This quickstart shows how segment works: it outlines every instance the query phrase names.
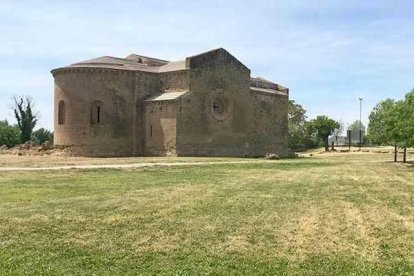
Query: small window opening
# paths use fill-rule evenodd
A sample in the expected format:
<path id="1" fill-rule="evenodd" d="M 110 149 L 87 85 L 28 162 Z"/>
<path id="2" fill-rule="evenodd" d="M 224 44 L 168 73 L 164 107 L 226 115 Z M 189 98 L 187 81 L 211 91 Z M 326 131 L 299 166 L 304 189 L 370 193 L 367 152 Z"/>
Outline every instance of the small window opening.
<path id="1" fill-rule="evenodd" d="M 96 101 L 92 103 L 91 108 L 91 112 L 90 116 L 91 120 L 91 124 L 101 124 L 102 122 L 102 102 L 98 101 Z"/>
<path id="2" fill-rule="evenodd" d="M 154 136 L 153 135 L 153 127 L 151 124 L 150 129 L 150 137 Z"/>
<path id="3" fill-rule="evenodd" d="M 59 125 L 63 125 L 65 122 L 65 105 L 64 101 L 60 100 L 62 101 L 59 101 L 58 108 L 58 123 Z"/>
<path id="4" fill-rule="evenodd" d="M 99 125 L 100 121 L 100 106 L 97 106 L 97 122 Z"/>

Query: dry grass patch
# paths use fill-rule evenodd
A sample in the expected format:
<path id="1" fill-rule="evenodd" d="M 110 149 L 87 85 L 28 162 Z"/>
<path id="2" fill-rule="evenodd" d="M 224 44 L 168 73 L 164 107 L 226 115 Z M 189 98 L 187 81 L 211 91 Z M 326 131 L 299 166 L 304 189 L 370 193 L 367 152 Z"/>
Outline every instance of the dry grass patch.
<path id="1" fill-rule="evenodd" d="M 229 158 L 225 157 L 219 158 L 195 157 L 144 157 L 100 158 L 77 157 L 67 156 L 53 156 L 45 155 L 41 156 L 25 155 L 21 156 L 9 154 L 0 154 L 0 167 L 45 167 L 62 166 L 85 165 L 97 165 L 120 164 L 150 163 L 172 163 L 176 162 L 180 163 L 201 162 L 212 162 L 245 161 L 250 159 L 239 158 Z M 249 160 L 255 161 L 253 158 Z"/>

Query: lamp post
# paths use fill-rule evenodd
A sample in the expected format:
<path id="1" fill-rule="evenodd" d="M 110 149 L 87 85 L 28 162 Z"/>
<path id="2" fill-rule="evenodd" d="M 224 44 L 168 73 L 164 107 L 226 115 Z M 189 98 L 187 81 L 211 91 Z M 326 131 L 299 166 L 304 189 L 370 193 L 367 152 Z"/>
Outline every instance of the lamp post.
<path id="1" fill-rule="evenodd" d="M 360 106 L 360 117 L 359 121 L 360 125 L 359 134 L 360 141 L 359 142 L 359 149 L 361 152 L 362 142 L 362 102 L 363 98 L 359 98 Z"/>

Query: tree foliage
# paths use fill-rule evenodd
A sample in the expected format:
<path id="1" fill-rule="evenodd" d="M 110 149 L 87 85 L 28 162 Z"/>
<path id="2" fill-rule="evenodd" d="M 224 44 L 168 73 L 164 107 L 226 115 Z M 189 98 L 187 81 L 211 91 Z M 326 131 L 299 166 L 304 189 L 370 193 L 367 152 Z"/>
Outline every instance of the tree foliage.
<path id="1" fill-rule="evenodd" d="M 402 120 L 398 127 L 405 147 L 413 147 L 414 145 L 414 88 L 412 91 L 405 96 L 405 100 L 403 104 L 402 111 L 402 115 L 404 119 L 405 120 Z"/>
<path id="2" fill-rule="evenodd" d="M 339 136 L 340 136 L 343 134 L 344 130 L 344 123 L 342 121 L 338 121 L 339 125 L 339 128 L 335 129 L 332 134 L 333 135 L 337 145 L 338 145 L 338 140 Z"/>
<path id="3" fill-rule="evenodd" d="M 318 140 L 316 136 L 308 132 L 308 126 L 309 122 L 307 120 L 306 111 L 301 105 L 296 103 L 292 99 L 288 103 L 288 144 L 290 149 L 299 151 L 304 150 L 318 146 Z"/>
<path id="4" fill-rule="evenodd" d="M 5 121 L 0 121 L 0 146 L 5 145 L 10 148 L 15 146 L 15 145 L 19 144 L 20 140 L 20 132 L 18 127 L 16 126 L 10 126 L 6 119 Z"/>
<path id="5" fill-rule="evenodd" d="M 404 99 L 396 102 L 390 99 L 381 102 L 374 108 L 369 117 L 370 121 L 368 131 L 370 138 L 374 143 L 384 145 L 394 145 L 396 149 L 398 146 L 404 148 L 404 163 L 406 159 L 406 148 L 414 146 L 414 89 L 406 95 Z M 395 151 L 394 160 L 396 161 L 397 152 Z"/>
<path id="6" fill-rule="evenodd" d="M 359 120 L 356 120 L 348 126 L 348 130 L 357 131 L 363 130 L 362 131 L 363 135 L 364 134 L 366 130 L 366 128 L 364 124 Z"/>
<path id="7" fill-rule="evenodd" d="M 317 116 L 317 118 L 310 121 L 308 128 L 309 133 L 314 134 L 322 141 L 325 147 L 325 150 L 328 151 L 329 149 L 328 139 L 330 135 L 332 135 L 335 130 L 336 129 L 340 128 L 340 124 L 336 121 L 326 116 Z"/>
<path id="8" fill-rule="evenodd" d="M 395 102 L 393 99 L 387 99 L 382 101 L 376 105 L 372 111 L 369 116 L 368 132 L 368 136 L 370 140 L 373 144 L 382 145 L 387 145 L 391 142 L 389 133 L 386 132 L 386 126 L 385 122 L 388 115 L 392 107 L 394 106 Z"/>
<path id="9" fill-rule="evenodd" d="M 32 133 L 37 121 L 38 114 L 34 110 L 34 105 L 33 101 L 30 97 L 26 96 L 14 96 L 13 99 L 13 105 L 12 109 L 13 109 L 20 131 L 20 143 L 24 143 L 30 140 Z"/>
<path id="10" fill-rule="evenodd" d="M 397 102 L 394 105 L 390 110 L 389 114 L 386 121 L 386 129 L 388 134 L 391 138 L 394 143 L 401 147 L 410 147 L 414 146 L 414 90 L 405 96 L 405 99 Z"/>
<path id="11" fill-rule="evenodd" d="M 304 142 L 306 135 L 306 125 L 305 127 L 306 119 L 306 111 L 301 105 L 297 104 L 293 100 L 289 100 L 288 105 L 288 144 L 290 149 L 297 150 L 305 148 Z"/>
<path id="12" fill-rule="evenodd" d="M 47 141 L 53 143 L 53 132 L 50 131 L 44 128 L 40 128 L 32 133 L 32 139 L 30 140 L 36 144 L 41 144 Z"/>

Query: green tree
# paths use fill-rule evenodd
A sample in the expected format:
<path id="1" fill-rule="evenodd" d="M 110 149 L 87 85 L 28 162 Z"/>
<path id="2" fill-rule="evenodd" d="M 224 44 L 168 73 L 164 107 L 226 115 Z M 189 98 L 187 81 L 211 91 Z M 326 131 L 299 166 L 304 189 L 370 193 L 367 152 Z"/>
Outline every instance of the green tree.
<path id="1" fill-rule="evenodd" d="M 16 96 L 12 98 L 13 102 L 13 106 L 12 108 L 14 112 L 20 131 L 20 143 L 24 143 L 30 140 L 32 133 L 37 121 L 38 114 L 34 110 L 34 105 L 33 101 L 30 97 L 26 96 L 20 96 L 18 97 Z"/>
<path id="2" fill-rule="evenodd" d="M 390 99 L 381 102 L 374 108 L 369 117 L 370 121 L 369 123 L 368 134 L 370 138 L 374 143 L 384 145 L 394 145 L 394 162 L 397 162 L 397 151 L 398 147 L 404 147 L 404 153 L 403 162 L 406 162 L 406 148 L 414 146 L 414 89 L 406 95 L 404 100 L 395 102 L 394 100 Z"/>
<path id="3" fill-rule="evenodd" d="M 385 114 L 384 119 L 384 131 L 386 138 L 387 136 L 388 143 L 394 145 L 394 162 L 397 162 L 397 152 L 398 146 L 401 146 L 402 139 L 400 129 L 400 122 L 404 107 L 403 101 L 397 101 L 389 108 Z"/>
<path id="4" fill-rule="evenodd" d="M 301 150 L 305 149 L 305 141 L 307 133 L 305 123 L 306 125 L 306 111 L 300 104 L 296 104 L 294 100 L 289 100 L 288 105 L 288 144 L 290 149 L 295 150 Z"/>
<path id="5" fill-rule="evenodd" d="M 45 142 L 46 141 L 53 143 L 53 132 L 50 131 L 44 128 L 40 128 L 32 133 L 32 136 L 31 140 L 36 144 L 41 144 Z"/>
<path id="6" fill-rule="evenodd" d="M 369 116 L 368 132 L 368 136 L 370 140 L 373 144 L 380 145 L 390 145 L 390 135 L 386 132 L 385 125 L 385 119 L 388 113 L 395 103 L 394 99 L 387 99 L 377 104 L 371 112 Z"/>
<path id="7" fill-rule="evenodd" d="M 10 148 L 15 146 L 15 145 L 19 144 L 20 140 L 20 132 L 17 126 L 10 126 L 6 119 L 5 121 L 0 121 L 0 146 L 5 145 Z"/>
<path id="8" fill-rule="evenodd" d="M 310 121 L 308 128 L 310 134 L 315 134 L 323 143 L 326 151 L 330 150 L 329 149 L 328 139 L 330 135 L 332 135 L 335 130 L 336 129 L 340 128 L 340 124 L 336 121 L 326 116 L 317 116 L 317 118 Z"/>
<path id="9" fill-rule="evenodd" d="M 344 129 L 344 123 L 341 121 L 338 122 L 340 126 L 338 126 L 340 127 L 334 130 L 332 135 L 334 136 L 336 143 L 337 147 L 338 145 L 338 141 L 339 135 L 340 137 L 343 133 Z"/>
<path id="10" fill-rule="evenodd" d="M 414 89 L 413 89 L 408 93 L 405 98 L 405 104 L 403 117 L 404 117 L 403 131 L 406 138 L 405 137 L 407 145 L 407 146 L 412 147 L 414 146 Z"/>
<path id="11" fill-rule="evenodd" d="M 412 147 L 414 144 L 414 90 L 406 95 L 404 101 L 401 101 L 396 104 L 393 110 L 393 114 L 395 122 L 395 127 L 394 131 L 396 135 L 398 145 L 404 149 L 403 162 L 406 162 L 407 151 L 407 147 Z"/>
<path id="12" fill-rule="evenodd" d="M 354 131 L 358 131 L 362 129 L 362 133 L 364 134 L 366 130 L 366 128 L 364 124 L 360 121 L 358 120 L 356 120 L 348 126 L 348 129 Z"/>
<path id="13" fill-rule="evenodd" d="M 361 142 L 361 145 L 364 144 L 366 129 L 365 125 L 359 120 L 356 120 L 348 126 L 348 130 L 350 130 L 354 132 L 354 133 L 358 133 L 358 138 L 360 141 L 358 144 Z"/>
<path id="14" fill-rule="evenodd" d="M 399 132 L 397 128 L 399 118 L 400 120 L 399 110 L 401 107 L 401 103 L 400 103 L 388 98 L 388 99 L 382 101 L 376 105 L 372 111 L 369 116 L 368 135 L 370 140 L 375 144 L 382 145 L 394 145 L 394 162 L 397 162 L 398 142 L 400 141 Z"/>

